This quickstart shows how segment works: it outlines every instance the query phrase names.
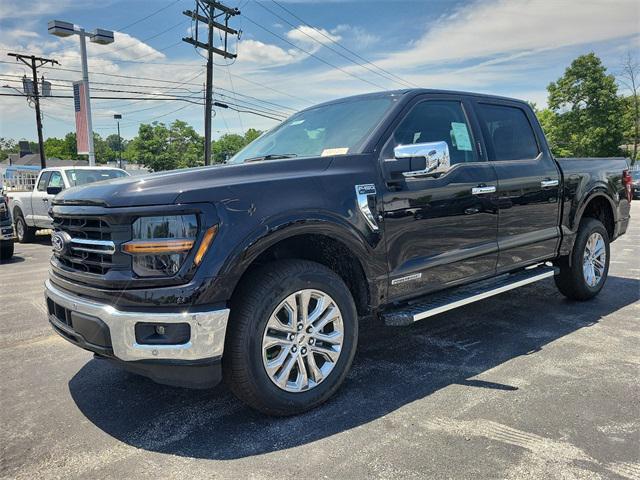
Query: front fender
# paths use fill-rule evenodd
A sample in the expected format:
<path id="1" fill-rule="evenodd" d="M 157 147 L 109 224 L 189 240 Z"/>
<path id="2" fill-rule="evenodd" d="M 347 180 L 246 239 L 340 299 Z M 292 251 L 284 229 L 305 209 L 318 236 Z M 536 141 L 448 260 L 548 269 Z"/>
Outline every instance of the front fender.
<path id="1" fill-rule="evenodd" d="M 371 292 L 377 292 L 377 280 L 386 278 L 387 272 L 383 245 L 379 234 L 362 229 L 332 212 L 313 210 L 315 211 L 300 211 L 293 213 L 280 215 L 264 220 L 243 239 L 236 244 L 226 257 L 218 271 L 215 301 L 227 301 L 231 296 L 243 274 L 260 255 L 276 244 L 290 238 L 306 234 L 323 235 L 340 242 L 356 257 L 363 269 Z"/>

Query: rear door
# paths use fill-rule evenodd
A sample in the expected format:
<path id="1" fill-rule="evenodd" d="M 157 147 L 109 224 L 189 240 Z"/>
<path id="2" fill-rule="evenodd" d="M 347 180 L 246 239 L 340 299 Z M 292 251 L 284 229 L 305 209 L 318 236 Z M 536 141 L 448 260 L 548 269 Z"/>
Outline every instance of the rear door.
<path id="1" fill-rule="evenodd" d="M 527 105 L 513 101 L 475 99 L 475 109 L 482 130 L 488 157 L 496 172 L 498 184 L 499 225 L 498 230 L 498 272 L 506 271 L 552 257 L 557 250 L 560 234 L 559 225 L 560 205 L 559 201 L 560 172 L 544 141 L 542 132 L 532 111 Z"/>
<path id="2" fill-rule="evenodd" d="M 390 277 L 389 298 L 396 299 L 410 297 L 495 274 L 497 255 L 497 209 L 494 201 L 497 182 L 493 168 L 480 154 L 477 147 L 478 130 L 467 101 L 459 96 L 439 95 L 419 96 L 400 116 L 399 123 L 395 126 L 382 150 L 381 160 L 394 157 L 393 148 L 399 145 L 444 141 L 449 147 L 451 169 L 443 175 L 405 178 L 395 182 L 387 182 L 383 195 L 384 229 L 387 246 Z M 480 186 L 484 192 L 477 192 Z"/>

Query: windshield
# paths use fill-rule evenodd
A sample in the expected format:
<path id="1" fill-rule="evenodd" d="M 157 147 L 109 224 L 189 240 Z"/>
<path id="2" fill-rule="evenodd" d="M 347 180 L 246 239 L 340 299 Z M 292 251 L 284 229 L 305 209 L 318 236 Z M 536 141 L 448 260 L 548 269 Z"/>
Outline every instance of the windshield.
<path id="1" fill-rule="evenodd" d="M 107 169 L 98 169 L 94 170 L 86 169 L 76 169 L 74 170 L 68 170 L 66 173 L 71 186 L 78 186 L 105 180 L 120 178 L 128 175 L 125 171 L 114 169 L 113 170 Z"/>
<path id="2" fill-rule="evenodd" d="M 272 130 L 266 133 L 247 146 L 230 159 L 229 163 L 242 163 L 248 161 L 283 158 L 340 155 L 359 152 L 368 135 L 381 120 L 395 99 L 390 96 L 353 99 L 312 108 L 296 114 Z"/>

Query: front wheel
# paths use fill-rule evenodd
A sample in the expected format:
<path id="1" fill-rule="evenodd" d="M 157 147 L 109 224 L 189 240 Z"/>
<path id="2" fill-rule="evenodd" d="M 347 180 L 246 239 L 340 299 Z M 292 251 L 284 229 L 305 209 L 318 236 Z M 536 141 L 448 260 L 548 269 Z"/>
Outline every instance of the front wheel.
<path id="1" fill-rule="evenodd" d="M 35 235 L 36 229 L 28 226 L 23 216 L 20 214 L 16 215 L 15 222 L 15 227 L 17 240 L 21 243 L 29 243 L 35 241 Z"/>
<path id="2" fill-rule="evenodd" d="M 610 245 L 608 232 L 599 220 L 592 218 L 587 218 L 582 221 L 577 234 L 576 239 L 571 255 L 558 261 L 560 272 L 555 278 L 556 285 L 562 294 L 569 298 L 576 300 L 587 300 L 596 296 L 604 286 L 608 275 L 610 254 Z"/>
<path id="3" fill-rule="evenodd" d="M 3 262 L 10 260 L 13 256 L 14 252 L 14 244 L 13 240 L 9 241 L 4 241 L 0 242 L 0 260 Z"/>
<path id="4" fill-rule="evenodd" d="M 285 260 L 272 263 L 256 271 L 241 287 L 233 302 L 223 361 L 225 380 L 236 396 L 251 407 L 269 415 L 285 416 L 301 413 L 326 401 L 339 387 L 346 376 L 355 354 L 358 330 L 356 309 L 352 296 L 341 278 L 325 266 L 305 260 Z"/>

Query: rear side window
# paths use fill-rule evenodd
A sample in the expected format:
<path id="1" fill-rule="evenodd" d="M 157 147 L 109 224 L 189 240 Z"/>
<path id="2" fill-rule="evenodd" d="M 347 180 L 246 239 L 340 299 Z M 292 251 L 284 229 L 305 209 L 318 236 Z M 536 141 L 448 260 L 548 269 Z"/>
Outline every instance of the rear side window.
<path id="1" fill-rule="evenodd" d="M 487 144 L 489 159 L 494 161 L 509 160 L 518 160 L 533 159 L 538 155 L 539 151 L 535 135 L 526 114 L 521 108 L 508 106 L 483 104 L 479 104 L 478 109 L 480 118 L 485 134 Z"/>
<path id="2" fill-rule="evenodd" d="M 51 172 L 44 172 L 40 177 L 39 182 L 38 180 L 37 190 L 40 191 L 46 191 L 47 186 L 49 179 L 51 175 Z"/>

